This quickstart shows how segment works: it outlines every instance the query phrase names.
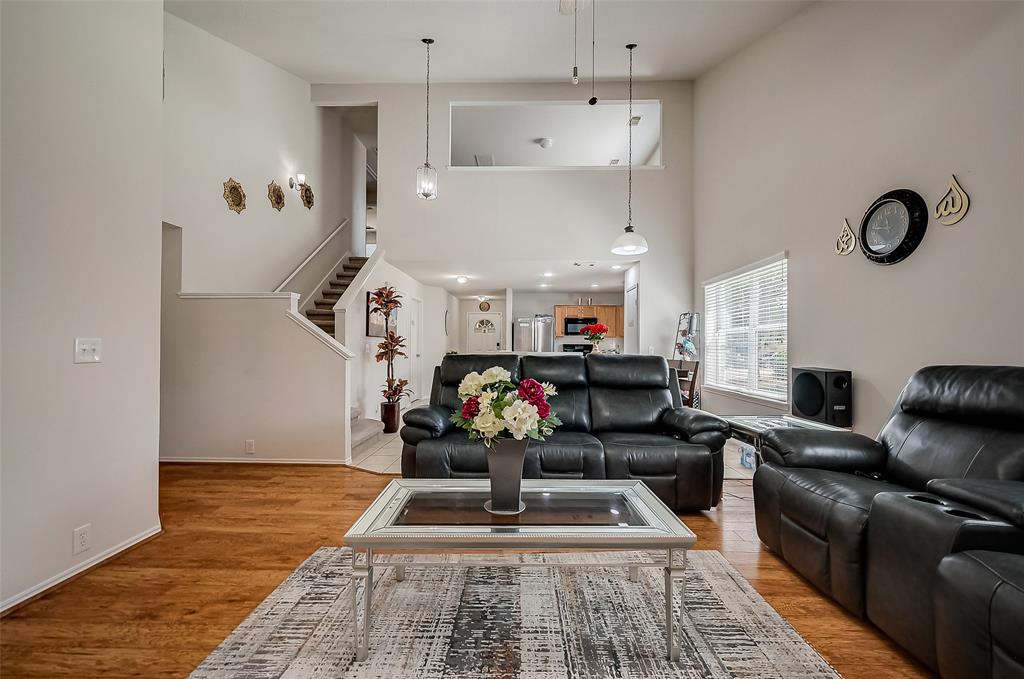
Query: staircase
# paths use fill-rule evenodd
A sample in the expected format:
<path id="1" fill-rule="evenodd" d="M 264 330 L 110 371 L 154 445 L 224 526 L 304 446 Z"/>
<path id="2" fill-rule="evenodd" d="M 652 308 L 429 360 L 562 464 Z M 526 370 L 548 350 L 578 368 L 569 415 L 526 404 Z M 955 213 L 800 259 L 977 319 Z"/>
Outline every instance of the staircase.
<path id="1" fill-rule="evenodd" d="M 330 336 L 335 337 L 335 317 L 333 308 L 368 259 L 367 257 L 348 257 L 342 268 L 341 272 L 337 273 L 335 278 L 328 281 L 328 286 L 321 291 L 321 297 L 314 302 L 314 308 L 306 310 L 306 315 L 309 320 Z"/>

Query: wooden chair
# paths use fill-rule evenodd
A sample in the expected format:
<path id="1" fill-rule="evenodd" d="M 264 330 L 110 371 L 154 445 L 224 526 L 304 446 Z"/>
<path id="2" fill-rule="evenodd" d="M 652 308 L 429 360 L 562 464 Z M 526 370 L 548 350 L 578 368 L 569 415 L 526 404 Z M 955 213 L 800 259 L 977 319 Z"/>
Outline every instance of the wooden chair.
<path id="1" fill-rule="evenodd" d="M 683 405 L 687 407 L 697 407 L 694 405 L 697 392 L 697 379 L 700 361 L 668 360 L 670 367 L 676 368 L 679 378 L 679 386 Z"/>

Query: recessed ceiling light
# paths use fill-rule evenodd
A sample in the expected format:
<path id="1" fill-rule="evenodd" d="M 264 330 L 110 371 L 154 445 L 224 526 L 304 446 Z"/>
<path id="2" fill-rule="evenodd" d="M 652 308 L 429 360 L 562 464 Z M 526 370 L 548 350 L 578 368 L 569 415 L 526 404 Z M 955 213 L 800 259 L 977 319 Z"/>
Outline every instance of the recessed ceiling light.
<path id="1" fill-rule="evenodd" d="M 622 267 L 622 265 L 616 264 L 611 266 L 611 269 L 616 270 L 620 270 Z"/>
<path id="2" fill-rule="evenodd" d="M 456 279 L 457 283 L 462 284 L 464 284 L 468 282 L 468 277 L 463 275 L 460 275 L 456 277 Z"/>
<path id="3" fill-rule="evenodd" d="M 553 277 L 553 272 L 544 272 L 542 275 L 545 277 Z"/>
<path id="4" fill-rule="evenodd" d="M 589 286 L 592 288 L 598 288 L 600 284 L 594 283 Z"/>
<path id="5" fill-rule="evenodd" d="M 539 287 L 544 288 L 550 287 L 551 286 L 547 283 L 541 283 L 540 282 Z"/>

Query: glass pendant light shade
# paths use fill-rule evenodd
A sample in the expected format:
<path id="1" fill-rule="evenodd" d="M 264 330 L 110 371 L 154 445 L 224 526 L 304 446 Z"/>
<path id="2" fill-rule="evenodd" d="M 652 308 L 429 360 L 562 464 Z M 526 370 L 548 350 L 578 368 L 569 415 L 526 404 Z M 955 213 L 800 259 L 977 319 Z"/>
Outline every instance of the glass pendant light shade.
<path id="1" fill-rule="evenodd" d="M 437 171 L 432 165 L 426 163 L 417 168 L 416 187 L 416 195 L 420 198 L 426 200 L 432 200 L 437 198 Z"/>
<path id="2" fill-rule="evenodd" d="M 646 238 L 635 231 L 632 221 L 632 131 L 632 78 L 633 50 L 638 45 L 632 43 L 625 45 L 629 55 L 629 76 L 628 85 L 629 107 L 629 117 L 627 122 L 628 138 L 627 223 L 623 233 L 614 240 L 611 249 L 611 253 L 616 255 L 629 256 L 641 255 L 647 252 L 649 248 Z"/>
<path id="3" fill-rule="evenodd" d="M 611 252 L 617 255 L 639 255 L 648 252 L 648 244 L 646 238 L 640 234 L 635 232 L 631 224 L 625 228 L 624 233 L 615 240 L 612 245 Z"/>
<path id="4" fill-rule="evenodd" d="M 430 47 L 435 41 L 431 38 L 424 38 L 420 41 L 426 46 L 426 84 L 425 121 L 426 125 L 425 144 L 425 163 L 418 167 L 416 179 L 416 195 L 420 198 L 426 200 L 433 200 L 437 198 L 437 187 L 438 183 L 437 170 L 429 162 L 430 138 Z"/>

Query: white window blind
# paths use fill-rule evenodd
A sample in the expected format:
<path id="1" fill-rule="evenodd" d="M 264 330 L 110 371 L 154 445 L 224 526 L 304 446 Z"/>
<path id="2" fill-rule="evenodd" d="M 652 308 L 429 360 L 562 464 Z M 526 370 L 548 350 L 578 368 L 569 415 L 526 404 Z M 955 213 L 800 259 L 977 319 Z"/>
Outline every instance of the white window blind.
<path id="1" fill-rule="evenodd" d="M 705 328 L 704 383 L 713 387 L 776 401 L 788 401 L 788 285 L 787 260 L 784 256 L 705 284 Z"/>

